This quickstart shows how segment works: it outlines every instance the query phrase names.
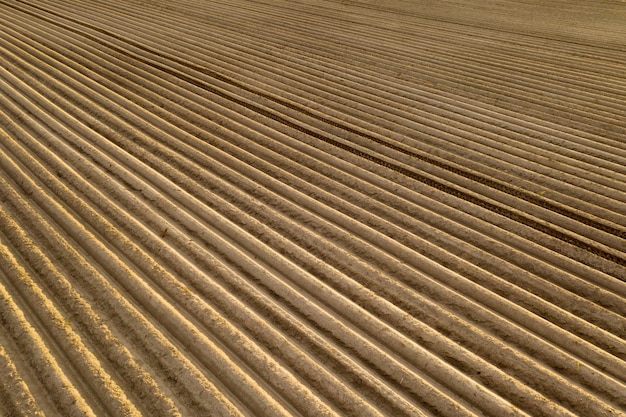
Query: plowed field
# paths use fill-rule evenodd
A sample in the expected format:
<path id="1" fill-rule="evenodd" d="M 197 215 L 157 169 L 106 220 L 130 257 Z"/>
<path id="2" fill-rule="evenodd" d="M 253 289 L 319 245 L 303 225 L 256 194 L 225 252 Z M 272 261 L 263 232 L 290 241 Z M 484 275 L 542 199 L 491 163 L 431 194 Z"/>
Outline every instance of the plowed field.
<path id="1" fill-rule="evenodd" d="M 479 416 L 626 416 L 626 3 L 622 1 L 238 0 L 0 0 L 0 415 L 5 416 Z"/>

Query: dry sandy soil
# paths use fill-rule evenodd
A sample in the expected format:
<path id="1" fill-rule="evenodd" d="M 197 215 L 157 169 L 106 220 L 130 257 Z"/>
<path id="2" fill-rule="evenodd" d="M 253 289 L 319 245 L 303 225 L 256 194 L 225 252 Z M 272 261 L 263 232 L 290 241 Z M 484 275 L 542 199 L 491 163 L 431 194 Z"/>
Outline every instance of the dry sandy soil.
<path id="1" fill-rule="evenodd" d="M 431 1 L 253 0 L 0 0 L 0 415 L 5 416 L 506 416 L 625 416 L 626 401 L 626 3 L 622 1 L 558 0 Z"/>

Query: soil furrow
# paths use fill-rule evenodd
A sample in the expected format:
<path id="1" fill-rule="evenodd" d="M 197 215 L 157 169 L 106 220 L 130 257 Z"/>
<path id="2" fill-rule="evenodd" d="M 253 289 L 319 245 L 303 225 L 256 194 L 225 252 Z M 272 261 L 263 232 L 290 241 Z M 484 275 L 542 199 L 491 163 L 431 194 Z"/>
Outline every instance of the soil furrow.
<path id="1" fill-rule="evenodd" d="M 297 26 L 299 27 L 303 26 L 301 25 Z M 310 35 L 315 35 L 313 34 L 307 34 Z M 306 37 L 308 36 L 303 36 Z M 282 23 L 281 24 L 282 26 Z M 334 39 L 333 40 L 334 42 Z M 477 72 L 477 74 L 478 74 L 478 73 Z M 487 79 L 487 78 L 486 77 L 486 79 Z M 561 93 L 562 93 L 562 92 L 561 91 Z M 584 116 L 583 115 L 583 117 L 584 117 Z"/>
<path id="2" fill-rule="evenodd" d="M 564 242 L 582 249 L 594 255 L 626 267 L 626 258 L 620 255 L 606 251 L 566 233 L 561 232 L 545 224 L 529 218 L 522 214 L 516 213 L 508 209 L 473 196 L 466 192 L 457 189 L 394 163 L 389 162 L 381 158 L 359 150 L 351 146 L 326 136 L 292 121 L 285 117 L 238 98 L 226 94 L 206 83 L 194 77 L 129 53 L 124 50 L 112 45 L 107 46 L 120 53 L 188 83 L 243 107 L 247 108 L 260 115 L 336 147 L 370 161 L 382 167 L 387 168 L 432 187 L 509 218 L 539 231 L 557 238 Z M 98 38 L 84 33 L 81 35 L 100 43 Z M 582 263 L 588 263 L 588 259 L 583 259 Z"/>
<path id="3" fill-rule="evenodd" d="M 422 48 L 427 47 L 430 52 L 436 51 L 438 57 L 446 55 L 453 57 L 463 56 L 465 62 L 479 56 L 483 50 L 479 48 L 472 49 L 473 44 L 468 44 L 465 38 L 458 51 L 453 48 L 448 37 L 445 48 L 441 47 L 441 39 L 434 36 L 429 37 L 422 29 L 419 33 L 422 41 L 416 47 Z M 341 31 L 346 23 L 352 24 L 352 33 L 360 37 L 367 36 L 371 33 L 367 25 L 365 30 L 358 29 L 365 24 L 363 20 L 359 20 L 358 26 L 355 20 L 343 21 L 339 24 L 329 25 L 328 18 L 307 21 L 314 25 L 324 23 L 326 27 L 326 33 Z M 414 40 L 415 33 L 405 33 L 406 37 L 399 37 L 400 31 L 394 31 L 388 38 L 377 36 L 376 42 L 383 41 L 388 44 L 392 42 L 402 45 Z M 551 73 L 544 67 L 540 74 L 544 80 L 549 79 L 558 83 L 566 81 L 565 73 L 562 66 L 558 66 L 557 77 L 551 79 L 546 76 Z M 615 91 L 616 85 L 608 82 L 606 77 L 615 75 L 613 73 L 597 79 L 594 84 L 586 84 L 591 86 L 590 90 L 595 93 L 601 90 L 600 85 L 605 83 Z M 506 61 L 500 51 L 490 50 L 488 56 L 491 62 L 501 65 Z M 580 71 L 572 73 L 578 75 L 577 86 L 581 87 L 592 80 L 593 76 L 588 72 L 582 75 Z M 510 54 L 508 56 L 514 56 L 515 60 L 511 62 L 516 66 L 514 67 L 518 72 L 522 67 L 519 62 L 524 60 L 524 56 L 517 56 Z M 525 66 L 531 74 L 536 67 L 534 60 Z M 296 15 L 299 23 L 302 24 L 302 15 L 299 10 Z M 284 24 L 286 16 L 284 10 L 280 15 L 280 19 Z M 607 94 L 611 94 L 609 90 L 602 90 L 605 100 Z M 66 12 L 75 13 L 80 11 L 65 8 Z M 619 107 L 622 103 L 616 100 L 613 104 Z M 543 62 L 543 66 L 549 66 L 551 62 Z M 434 42 L 424 42 L 431 38 Z M 622 82 L 617 77 L 614 82 Z M 251 16 L 256 15 L 253 10 Z M 510 70 L 512 67 L 504 67 Z M 309 14 L 309 18 L 313 16 Z"/>
<path id="4" fill-rule="evenodd" d="M 98 349 L 100 353 L 113 363 L 116 367 L 107 367 L 107 371 L 131 382 L 132 391 L 137 390 L 135 398 L 146 398 L 151 395 L 148 411 L 151 415 L 162 415 L 167 410 L 167 415 L 175 415 L 174 406 L 168 399 L 163 397 L 161 390 L 149 374 L 145 372 L 133 358 L 136 353 L 129 352 L 122 344 L 114 343 L 114 339 L 121 337 L 111 332 L 99 317 L 98 312 L 93 310 L 92 305 L 95 301 L 91 298 L 84 299 L 84 295 L 76 290 L 76 283 L 72 284 L 64 277 L 72 275 L 70 271 L 59 271 L 44 254 L 32 248 L 30 253 L 24 254 L 25 259 L 29 259 L 29 264 L 36 265 L 38 274 L 55 278 L 43 282 L 40 286 L 47 289 L 54 295 L 56 299 L 63 302 L 68 315 L 71 316 L 71 324 L 73 328 L 80 329 L 85 339 Z M 34 248 L 38 246 L 34 243 L 29 243 L 27 247 Z M 33 233 L 43 233 L 42 229 Z M 129 394 L 129 387 L 125 387 Z M 23 240 L 28 238 L 22 236 Z"/>
<path id="5" fill-rule="evenodd" d="M 34 371 L 40 375 L 40 383 L 56 409 L 55 411 L 64 415 L 91 416 L 95 415 L 81 394 L 68 378 L 66 374 L 60 367 L 54 355 L 50 352 L 41 336 L 26 318 L 21 306 L 17 304 L 12 295 L 4 284 L 0 283 L 0 322 L 4 333 L 11 338 L 23 359 Z M 16 261 L 7 247 L 2 243 L 0 255 L 3 260 L 3 278 L 14 274 L 27 275 L 21 267 L 8 272 L 4 268 L 16 268 Z"/>
<path id="6" fill-rule="evenodd" d="M 192 375 L 198 371 L 191 371 L 191 381 L 188 375 L 186 375 L 189 371 L 176 364 L 176 360 L 182 360 L 175 355 L 170 360 L 174 359 L 171 364 L 163 363 L 165 369 L 170 368 L 169 378 L 173 375 L 179 375 L 179 381 L 174 380 L 175 384 L 182 383 L 185 388 L 190 388 L 191 395 L 200 395 L 200 398 L 195 400 L 196 406 L 205 412 L 212 410 L 212 412 L 219 412 L 220 408 L 222 409 L 221 414 L 226 415 L 231 415 L 234 410 L 233 408 L 228 412 L 224 411 L 224 404 L 220 404 L 223 400 L 221 394 L 214 390 L 213 391 L 214 398 L 205 396 L 211 393 L 208 382 L 200 383 L 202 385 L 194 387 L 195 379 L 202 381 L 203 377 L 199 377 L 199 375 Z M 139 334 L 142 334 L 143 338 L 154 339 L 153 343 L 149 345 L 148 351 L 154 354 L 153 352 L 158 352 L 157 357 L 159 361 L 168 357 L 175 349 L 166 342 L 164 346 L 165 350 L 160 349 L 162 342 L 157 335 L 156 341 L 150 333 L 150 328 L 144 318 L 129 310 L 128 302 L 125 297 L 118 296 L 112 297 L 107 295 L 111 293 L 110 289 L 102 293 L 106 304 L 115 306 L 113 311 L 120 311 L 120 307 L 122 307 L 121 311 L 125 311 L 129 315 L 123 321 L 130 319 L 131 327 L 136 332 L 140 330 Z M 112 276 L 117 277 L 122 277 L 129 274 L 123 271 L 124 268 L 115 265 L 115 261 L 106 261 L 106 253 L 91 252 L 93 257 L 100 260 L 102 266 L 106 269 L 112 272 Z M 140 291 L 146 286 L 139 282 L 133 284 L 132 280 L 126 281 L 121 280 L 122 288 L 132 294 L 131 298 L 133 297 L 141 299 L 142 295 Z M 80 236 L 80 232 L 83 226 L 73 227 L 67 228 L 67 225 L 76 224 L 72 218 L 56 216 L 55 220 L 66 227 L 65 232 L 71 235 Z M 85 249 L 88 249 L 90 243 L 94 244 L 97 248 L 99 244 L 97 241 L 89 242 L 79 236 L 78 241 L 82 242 L 81 246 Z M 48 199 L 48 203 L 43 206 L 50 210 L 59 203 L 52 203 Z M 27 195 L 38 194 L 37 188 L 25 191 Z M 96 278 L 98 273 L 94 271 L 92 266 L 92 271 L 88 271 L 92 278 Z M 48 233 L 52 232 L 49 226 L 45 226 L 45 222 L 38 228 L 49 229 Z M 155 302 L 143 303 L 143 307 L 149 307 L 156 303 Z M 142 323 L 148 332 L 144 331 L 141 327 L 137 327 L 137 323 Z M 71 246 L 66 243 L 59 247 L 69 248 Z M 39 197 L 45 199 L 45 195 L 41 193 L 39 188 Z M 150 297 L 158 299 L 158 295 L 155 294 Z M 84 267 L 91 268 L 84 262 L 82 262 Z M 106 262 L 101 262 L 103 257 Z M 161 315 L 163 313 L 158 313 L 157 317 Z M 64 213 L 65 209 L 59 212 Z M 110 226 L 109 231 L 113 230 Z M 93 295 L 98 292 L 92 292 Z M 173 369 L 169 367 L 174 365 Z M 31 213 L 31 218 L 34 216 Z M 78 262 L 79 266 L 82 263 Z M 115 294 L 115 289 L 112 294 Z M 122 301 L 121 306 L 119 301 Z"/>
<path id="7" fill-rule="evenodd" d="M 297 294 L 293 294 L 288 298 L 292 299 L 297 296 Z M 405 374 L 406 380 L 407 378 L 407 383 L 409 383 L 411 379 L 407 376 Z M 143 190 L 143 188 L 137 187 L 132 187 L 135 189 L 139 189 Z M 260 271 L 256 271 L 256 274 L 262 273 Z M 209 238 L 209 241 L 216 239 L 214 237 L 213 239 Z M 168 232 L 168 234 L 170 233 L 172 232 Z M 153 199 L 154 197 L 150 198 Z M 234 247 L 233 250 L 235 250 Z M 231 234 L 232 236 L 232 231 Z M 181 273 L 183 272 L 178 272 Z M 422 385 L 424 384 L 419 384 Z M 441 402 L 440 400 L 439 402 Z M 144 240 L 145 242 L 145 239 Z M 241 263 L 241 260 L 240 261 Z"/>
<path id="8" fill-rule="evenodd" d="M 412 2 L 247 0 L 114 2 L 33 0 L 0 2 L 0 305 L 0 367 L 9 374 L 0 384 L 0 414 L 127 415 L 492 415 L 624 415 L 626 384 L 626 216 L 626 142 L 624 138 L 624 45 L 618 36 L 620 11 L 611 3 L 547 1 L 530 20 L 532 6 L 519 0 L 504 0 L 490 9 L 476 0 L 444 1 L 435 9 L 422 0 Z"/>
<path id="9" fill-rule="evenodd" d="M 0 372 L 3 376 L 3 382 L 0 386 L 0 409 L 12 416 L 28 416 L 41 417 L 45 416 L 41 408 L 41 404 L 38 404 L 29 386 L 22 377 L 26 373 L 24 369 L 18 368 L 14 362 L 17 358 L 6 350 L 9 344 L 7 336 L 4 334 L 0 336 Z M 6 276 L 0 282 L 6 282 Z"/>
<path id="10" fill-rule="evenodd" d="M 109 414 L 138 415 L 137 410 L 128 400 L 119 387 L 106 372 L 95 356 L 83 343 L 81 336 L 74 331 L 70 318 L 63 315 L 59 308 L 54 305 L 54 301 L 45 295 L 38 285 L 30 279 L 24 271 L 12 277 L 12 285 L 44 326 L 49 332 L 47 339 L 55 341 L 56 346 L 50 350 L 62 352 L 59 356 L 59 360 L 65 367 L 68 363 L 76 367 L 72 373 L 74 378 L 80 378 L 80 382 L 73 384 L 85 390 L 80 394 L 89 399 L 91 408 L 98 414 Z M 15 237 L 9 232 L 5 235 L 11 239 L 16 239 L 13 245 L 27 248 L 37 246 L 27 239 L 23 240 L 23 236 Z M 2 229 L 19 232 L 20 228 L 18 224 L 2 222 Z M 14 265 L 15 270 L 20 270 Z"/>

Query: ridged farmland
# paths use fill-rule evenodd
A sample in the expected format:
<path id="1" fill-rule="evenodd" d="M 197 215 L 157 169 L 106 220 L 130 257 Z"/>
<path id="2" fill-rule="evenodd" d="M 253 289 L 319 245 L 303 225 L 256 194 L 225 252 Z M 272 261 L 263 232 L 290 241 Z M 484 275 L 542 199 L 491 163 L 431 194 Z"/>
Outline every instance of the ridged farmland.
<path id="1" fill-rule="evenodd" d="M 622 1 L 560 0 L 436 1 L 420 0 L 63 0 L 0 0 L 0 416 L 452 416 L 626 416 L 626 3 Z"/>

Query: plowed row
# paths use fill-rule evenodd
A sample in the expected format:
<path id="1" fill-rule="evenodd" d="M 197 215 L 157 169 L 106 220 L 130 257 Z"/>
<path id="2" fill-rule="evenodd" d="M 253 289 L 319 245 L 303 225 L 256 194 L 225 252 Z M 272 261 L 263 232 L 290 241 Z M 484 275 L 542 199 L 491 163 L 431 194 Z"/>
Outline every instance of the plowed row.
<path id="1" fill-rule="evenodd" d="M 622 2 L 500 2 L 484 14 L 484 2 L 420 2 L 232 0 L 206 1 L 0 0 L 0 415 L 158 415 L 547 416 L 618 416 L 626 412 L 626 43 L 615 31 L 626 19 Z"/>

